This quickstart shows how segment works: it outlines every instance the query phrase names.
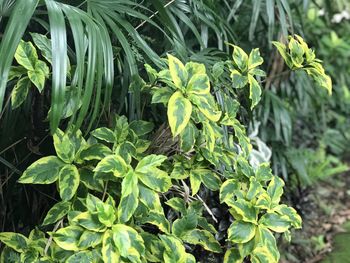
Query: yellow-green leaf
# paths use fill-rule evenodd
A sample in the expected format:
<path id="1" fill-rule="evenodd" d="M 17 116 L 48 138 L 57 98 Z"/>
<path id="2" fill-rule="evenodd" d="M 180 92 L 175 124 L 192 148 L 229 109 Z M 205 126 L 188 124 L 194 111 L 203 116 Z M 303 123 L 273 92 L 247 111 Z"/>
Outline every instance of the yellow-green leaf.
<path id="1" fill-rule="evenodd" d="M 58 246 L 65 250 L 73 251 L 77 251 L 79 250 L 78 243 L 81 236 L 84 230 L 84 229 L 78 226 L 67 226 L 69 227 L 62 228 L 57 231 L 53 233 L 52 232 L 53 239 Z"/>
<path id="2" fill-rule="evenodd" d="M 60 170 L 59 177 L 59 190 L 60 196 L 63 201 L 68 201 L 73 198 L 78 188 L 80 181 L 80 177 L 79 172 L 76 166 L 74 165 L 70 165 L 70 164 L 65 166 Z"/>
<path id="3" fill-rule="evenodd" d="M 54 144 L 54 146 L 57 154 L 60 159 L 66 163 L 72 163 L 74 159 L 75 155 L 75 148 L 73 143 L 70 139 L 68 134 L 65 133 L 59 129 L 58 128 L 53 136 Z"/>
<path id="4" fill-rule="evenodd" d="M 185 87 L 187 83 L 188 78 L 188 74 L 186 69 L 185 68 L 185 67 L 181 61 L 175 57 L 169 54 L 168 55 L 169 69 L 172 80 L 177 88 L 181 89 Z"/>
<path id="5" fill-rule="evenodd" d="M 36 86 L 40 93 L 41 93 L 44 88 L 46 78 L 48 78 L 49 74 L 49 69 L 45 62 L 38 60 L 35 65 L 35 66 L 34 70 L 29 70 L 28 72 L 28 76 L 32 83 Z"/>
<path id="6" fill-rule="evenodd" d="M 40 159 L 35 162 L 26 169 L 23 174 L 17 182 L 28 184 L 28 183 L 35 184 L 50 184 L 54 182 L 58 179 L 60 169 L 65 165 L 60 159 L 55 156 L 48 156 Z"/>
<path id="7" fill-rule="evenodd" d="M 144 241 L 143 240 L 136 230 L 126 225 L 121 224 L 117 224 L 112 227 L 114 244 L 115 244 L 121 256 L 127 258 L 132 262 L 141 263 L 141 256 L 143 256 L 145 251 Z"/>
<path id="8" fill-rule="evenodd" d="M 123 177 L 126 175 L 128 167 L 124 160 L 121 156 L 117 155 L 110 155 L 104 158 L 99 162 L 94 170 L 94 172 L 113 173 L 114 176 L 119 177 Z"/>
<path id="9" fill-rule="evenodd" d="M 256 227 L 254 224 L 246 222 L 240 221 L 236 221 L 231 224 L 231 225 L 228 230 L 228 238 L 231 242 L 236 243 L 245 243 L 251 240 L 255 235 L 256 231 Z"/>
<path id="10" fill-rule="evenodd" d="M 21 40 L 18 46 L 15 54 L 15 58 L 18 64 L 19 64 L 24 67 L 28 70 L 33 70 L 35 69 L 35 65 L 38 60 L 38 56 L 35 48 L 31 42 L 26 42 L 22 40 Z"/>
<path id="11" fill-rule="evenodd" d="M 199 111 L 204 114 L 206 118 L 207 118 L 211 121 L 216 122 L 220 119 L 221 115 L 221 111 L 219 111 L 215 101 L 212 95 L 208 94 L 204 95 L 190 95 L 189 100 L 198 107 Z"/>
<path id="12" fill-rule="evenodd" d="M 28 77 L 24 77 L 17 82 L 14 88 L 11 93 L 11 103 L 12 109 L 14 109 L 18 107 L 26 100 L 29 90 L 31 86 L 31 83 Z"/>
<path id="13" fill-rule="evenodd" d="M 248 79 L 250 90 L 249 97 L 251 101 L 251 109 L 253 109 L 259 102 L 261 98 L 261 92 L 262 94 L 261 88 L 259 84 L 254 77 L 249 74 L 248 75 Z"/>
<path id="14" fill-rule="evenodd" d="M 113 234 L 111 230 L 107 230 L 104 235 L 103 237 L 102 248 L 102 254 L 103 262 L 106 263 L 113 263 L 120 262 L 120 254 L 117 248 L 114 243 L 113 238 Z"/>
<path id="15" fill-rule="evenodd" d="M 70 207 L 70 202 L 62 201 L 57 203 L 48 211 L 48 212 L 42 224 L 43 225 L 47 225 L 55 223 L 59 220 L 63 218 L 68 212 Z"/>
<path id="16" fill-rule="evenodd" d="M 130 171 L 125 177 L 123 180 L 122 185 L 122 189 L 120 202 L 118 208 L 118 220 L 123 223 L 128 221 L 131 217 L 135 211 L 138 206 L 138 195 L 139 197 L 138 180 L 137 176 L 134 172 Z"/>
<path id="17" fill-rule="evenodd" d="M 210 84 L 208 76 L 205 74 L 194 74 L 189 81 L 188 86 L 187 84 L 186 92 L 190 94 L 208 94 L 210 91 Z"/>
<path id="18" fill-rule="evenodd" d="M 192 112 L 192 105 L 190 101 L 184 97 L 180 91 L 176 91 L 171 97 L 168 104 L 168 108 L 167 112 L 169 124 L 173 135 L 175 137 L 183 131 L 187 125 L 190 119 Z"/>
<path id="19" fill-rule="evenodd" d="M 243 258 L 241 257 L 239 252 L 237 248 L 231 248 L 227 250 L 224 256 L 224 258 L 223 263 L 241 263 L 243 262 Z"/>
<path id="20" fill-rule="evenodd" d="M 10 247 L 16 251 L 21 253 L 25 251 L 28 247 L 29 241 L 24 235 L 18 233 L 8 232 L 4 232 L 0 233 L 0 241 L 6 245 L 6 246 Z"/>
<path id="21" fill-rule="evenodd" d="M 248 67 L 249 69 L 253 69 L 253 68 L 257 67 L 263 63 L 263 59 L 260 55 L 260 52 L 258 48 L 254 49 L 250 52 L 248 62 Z"/>
<path id="22" fill-rule="evenodd" d="M 79 241 L 78 242 L 78 247 L 83 250 L 87 249 L 91 247 L 93 248 L 102 243 L 103 235 L 104 235 L 103 233 L 86 230 L 85 230 L 80 237 Z"/>

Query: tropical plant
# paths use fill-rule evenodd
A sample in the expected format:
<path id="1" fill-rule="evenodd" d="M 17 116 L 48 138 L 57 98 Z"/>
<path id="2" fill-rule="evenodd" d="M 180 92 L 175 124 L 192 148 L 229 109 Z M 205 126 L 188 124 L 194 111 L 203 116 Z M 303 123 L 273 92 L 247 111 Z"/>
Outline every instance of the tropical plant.
<path id="1" fill-rule="evenodd" d="M 238 101 L 219 91 L 225 102 L 220 106 L 211 92 L 211 86 L 205 65 L 193 62 L 183 63 L 172 55 L 168 55 L 168 68 L 158 72 L 146 64 L 150 84 L 144 83 L 143 92 L 152 93 L 152 102 L 165 104 L 171 133 L 168 138 L 162 137 L 170 142 L 170 146 L 157 149 L 158 138 L 148 141 L 147 136 L 153 129 L 153 124 L 145 121 L 133 121 L 129 123 L 125 116 L 116 116 L 113 128 L 102 127 L 92 131 L 88 140 L 84 139 L 80 131 L 73 127 L 64 133 L 59 128 L 53 136 L 56 155 L 41 158 L 28 167 L 19 180 L 22 184 L 51 184 L 56 182 L 61 199 L 48 212 L 40 228 L 44 230 L 46 225 L 55 225 L 53 231 L 46 234 L 38 229 L 32 231 L 29 237 L 10 232 L 0 233 L 0 240 L 7 245 L 2 255 L 3 262 L 18 257 L 25 262 L 74 262 L 78 261 L 89 262 L 195 262 L 196 244 L 211 253 L 224 253 L 223 262 L 242 262 L 247 256 L 254 262 L 278 262 L 279 254 L 273 232 L 284 233 L 289 241 L 291 227 L 301 228 L 301 219 L 293 208 L 280 203 L 284 182 L 272 174 L 268 163 L 261 163 L 256 167 L 251 166 L 248 160 L 252 146 L 237 116 L 239 105 Z M 253 50 L 248 57 L 240 47 L 234 46 L 233 61 L 226 62 L 229 66 L 238 67 L 248 74 L 252 107 L 257 104 L 261 91 L 251 85 L 259 85 L 253 77 L 253 73 L 263 61 L 257 50 Z M 225 231 L 227 240 L 218 241 L 215 236 L 218 232 L 214 225 L 218 222 L 211 209 L 212 203 L 206 204 L 205 195 L 210 195 L 229 211 L 232 222 Z M 211 70 L 217 81 L 226 69 L 225 63 L 214 66 Z M 160 127 L 161 134 L 168 130 Z M 232 128 L 233 132 L 224 131 Z M 233 79 L 238 78 L 231 74 Z"/>

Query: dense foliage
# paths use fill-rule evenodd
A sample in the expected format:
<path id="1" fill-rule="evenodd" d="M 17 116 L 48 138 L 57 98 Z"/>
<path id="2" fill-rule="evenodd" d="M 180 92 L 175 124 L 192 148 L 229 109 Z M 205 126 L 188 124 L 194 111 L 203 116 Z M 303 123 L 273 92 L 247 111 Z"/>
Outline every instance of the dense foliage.
<path id="1" fill-rule="evenodd" d="M 301 229 L 303 191 L 318 181 L 349 169 L 341 160 L 348 152 L 346 145 L 350 139 L 348 74 L 349 24 L 345 18 L 339 22 L 338 12 L 349 7 L 346 1 L 270 0 L 245 1 L 235 0 L 108 1 L 0 0 L 0 170 L 1 231 L 0 240 L 5 246 L 1 255 L 1 262 L 238 262 L 246 260 L 254 262 L 278 262 L 280 255 L 278 244 L 292 240 L 292 228 Z"/>

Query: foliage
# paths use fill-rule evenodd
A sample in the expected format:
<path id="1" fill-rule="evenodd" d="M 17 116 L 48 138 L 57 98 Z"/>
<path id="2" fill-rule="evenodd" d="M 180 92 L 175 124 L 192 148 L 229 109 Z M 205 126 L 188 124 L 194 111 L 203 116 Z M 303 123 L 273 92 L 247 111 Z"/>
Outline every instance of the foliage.
<path id="1" fill-rule="evenodd" d="M 54 205 L 47 214 L 42 225 L 56 224 L 48 239 L 43 231 L 34 230 L 28 238 L 20 234 L 8 232 L 0 234 L 0 240 L 19 254 L 22 260 L 39 260 L 43 262 L 74 262 L 78 260 L 93 262 L 195 262 L 195 257 L 186 251 L 185 243 L 193 247 L 197 244 L 207 251 L 215 253 L 225 252 L 223 262 L 242 262 L 247 256 L 254 262 L 279 262 L 279 253 L 273 232 L 284 233 L 289 241 L 291 227 L 301 228 L 301 219 L 293 208 L 280 203 L 284 184 L 283 180 L 272 174 L 268 163 L 260 163 L 258 167 L 251 166 L 248 159 L 252 147 L 243 127 L 237 119 L 237 108 L 222 108 L 210 93 L 210 81 L 204 64 L 189 62 L 185 65 L 174 56 L 168 55 L 168 68 L 158 72 L 146 65 L 150 83 L 144 85 L 144 92 L 152 92 L 152 102 L 166 105 L 169 124 L 175 149 L 166 155 L 152 153 L 151 141 L 147 140 L 147 136 L 153 129 L 153 125 L 145 121 L 135 121 L 128 123 L 126 116 L 116 116 L 113 129 L 103 127 L 93 130 L 86 141 L 79 130 L 68 129 L 65 133 L 58 129 L 53 138 L 57 156 L 49 156 L 41 158 L 28 167 L 19 180 L 22 184 L 50 184 L 56 182 L 62 201 Z M 215 217 L 201 197 L 202 193 L 211 191 L 227 208 L 234 220 L 227 230 L 227 242 L 220 244 L 215 237 L 217 230 L 205 215 L 205 211 Z M 253 50 L 254 59 L 249 59 L 248 65 L 253 69 L 262 62 L 258 55 L 258 50 Z M 235 66 L 239 60 L 246 64 L 245 56 L 235 55 L 239 47 L 234 47 Z M 223 94 L 228 105 L 239 106 L 238 102 Z M 234 130 L 225 137 L 225 129 L 230 127 Z M 257 98 L 256 90 L 252 88 L 250 93 Z M 165 211 L 176 216 L 170 218 L 166 216 Z M 9 256 L 4 251 L 3 258 Z"/>

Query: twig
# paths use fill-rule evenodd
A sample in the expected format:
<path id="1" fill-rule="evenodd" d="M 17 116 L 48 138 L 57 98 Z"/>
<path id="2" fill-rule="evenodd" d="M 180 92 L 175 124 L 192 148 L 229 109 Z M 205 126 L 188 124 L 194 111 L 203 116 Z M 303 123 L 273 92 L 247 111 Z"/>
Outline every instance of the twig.
<path id="1" fill-rule="evenodd" d="M 207 211 L 211 216 L 213 220 L 217 223 L 218 223 L 218 221 L 211 210 L 210 209 L 201 197 L 197 194 L 196 195 L 196 196 L 203 204 Z"/>
<path id="2" fill-rule="evenodd" d="M 148 21 L 146 20 L 145 20 L 142 22 L 136 27 L 135 28 L 136 31 L 141 27 Z M 160 11 L 158 11 L 154 12 L 150 17 L 149 15 L 148 19 L 151 19 L 156 16 L 159 12 Z M 174 0 L 169 1 L 166 5 L 165 3 L 164 8 L 168 7 L 170 5 L 176 1 Z"/>
<path id="3" fill-rule="evenodd" d="M 47 242 L 44 250 L 44 255 L 47 255 L 47 252 L 52 242 L 53 237 L 52 236 L 51 234 L 50 237 Z M 52 232 L 52 233 L 56 232 L 60 225 L 61 224 L 63 223 L 63 219 L 59 220 L 61 221 L 58 221 L 54 227 L 53 231 Z"/>

